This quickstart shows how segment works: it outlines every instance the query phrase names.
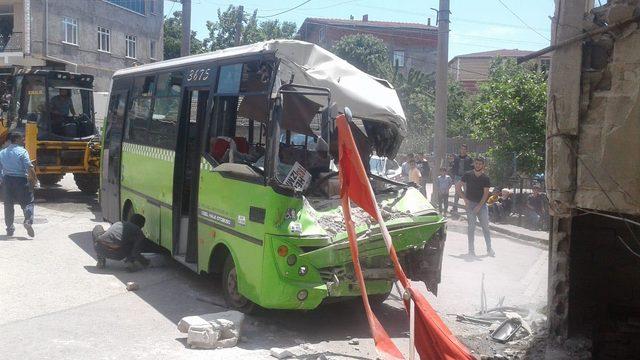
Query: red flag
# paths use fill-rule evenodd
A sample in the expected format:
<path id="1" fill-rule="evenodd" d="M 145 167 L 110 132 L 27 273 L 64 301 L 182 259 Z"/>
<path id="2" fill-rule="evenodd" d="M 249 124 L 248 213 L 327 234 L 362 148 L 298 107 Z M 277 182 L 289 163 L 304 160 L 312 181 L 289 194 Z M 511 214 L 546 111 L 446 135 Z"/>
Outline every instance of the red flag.
<path id="1" fill-rule="evenodd" d="M 393 263 L 395 272 L 400 282 L 415 303 L 415 346 L 422 360 L 441 359 L 474 359 L 465 346 L 458 341 L 420 292 L 413 289 L 398 260 L 391 238 L 377 205 L 373 191 L 361 160 L 345 115 L 341 115 L 336 118 L 338 131 L 339 155 L 339 164 L 341 184 L 341 194 L 347 224 L 354 263 L 354 268 L 360 269 L 358 258 L 354 256 L 354 246 L 357 255 L 357 246 L 355 242 L 355 232 L 350 217 L 349 198 L 378 221 L 386 245 Z M 370 312 L 364 284 L 361 284 L 366 310 Z M 405 301 L 405 308 L 408 313 L 410 306 L 409 302 Z M 370 321 L 371 331 L 376 339 L 375 330 Z M 353 242 L 351 233 L 353 232 Z"/>

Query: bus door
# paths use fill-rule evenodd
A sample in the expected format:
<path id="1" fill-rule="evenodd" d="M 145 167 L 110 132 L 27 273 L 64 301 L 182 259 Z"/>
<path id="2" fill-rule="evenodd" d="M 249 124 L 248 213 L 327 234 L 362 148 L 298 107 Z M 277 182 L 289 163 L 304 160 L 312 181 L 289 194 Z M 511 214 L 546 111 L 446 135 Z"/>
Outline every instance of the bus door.
<path id="1" fill-rule="evenodd" d="M 197 193 L 200 167 L 201 143 L 201 137 L 204 127 L 209 96 L 209 88 L 194 88 L 186 87 L 183 92 L 183 110 L 181 116 L 175 163 L 173 215 L 174 234 L 173 249 L 174 255 L 188 263 L 195 263 L 197 259 Z"/>
<path id="2" fill-rule="evenodd" d="M 126 90 L 118 90 L 112 92 L 110 98 L 104 133 L 104 140 L 101 163 L 100 202 L 102 211 L 103 219 L 112 223 L 120 220 L 120 186 L 121 164 L 121 154 L 123 135 L 123 129 L 128 91 Z"/>

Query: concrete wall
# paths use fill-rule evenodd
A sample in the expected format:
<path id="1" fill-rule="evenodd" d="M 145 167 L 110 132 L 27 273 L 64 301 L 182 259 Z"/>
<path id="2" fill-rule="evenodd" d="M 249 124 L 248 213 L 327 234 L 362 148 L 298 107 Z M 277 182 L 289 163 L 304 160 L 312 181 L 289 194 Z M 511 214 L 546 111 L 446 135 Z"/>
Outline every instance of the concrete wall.
<path id="1" fill-rule="evenodd" d="M 45 19 L 45 0 L 31 0 L 31 57 L 20 60 L 18 64 L 26 66 L 48 66 L 55 63 L 64 66 L 66 70 L 87 73 L 95 76 L 95 91 L 109 91 L 111 75 L 117 70 L 162 59 L 163 49 L 162 41 L 163 1 L 156 1 L 156 14 L 142 15 L 101 0 L 48 0 L 48 27 Z M 78 46 L 63 43 L 64 31 L 62 22 L 64 17 L 68 17 L 78 19 Z M 111 29 L 110 53 L 98 51 L 98 26 Z M 125 58 L 125 35 L 136 35 L 136 59 Z M 149 52 L 151 39 L 156 41 L 156 59 L 151 59 Z M 45 40 L 48 30 L 48 54 L 45 52 Z"/>

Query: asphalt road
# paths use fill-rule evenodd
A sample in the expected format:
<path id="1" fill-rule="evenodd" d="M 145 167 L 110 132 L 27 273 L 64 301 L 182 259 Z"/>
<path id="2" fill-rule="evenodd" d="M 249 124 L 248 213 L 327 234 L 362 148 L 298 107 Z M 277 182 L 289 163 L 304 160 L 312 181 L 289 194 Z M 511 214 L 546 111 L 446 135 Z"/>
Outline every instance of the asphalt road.
<path id="1" fill-rule="evenodd" d="M 304 343 L 310 346 L 306 359 L 315 359 L 321 354 L 330 359 L 375 359 L 375 353 L 364 315 L 358 303 L 328 305 L 314 311 L 265 311 L 247 318 L 241 342 L 234 349 L 194 350 L 186 346 L 185 335 L 177 331 L 176 324 L 184 316 L 225 311 L 217 279 L 198 275 L 162 255 L 153 255 L 150 269 L 129 274 L 120 263 L 109 262 L 106 270 L 96 269 L 90 231 L 97 224 L 103 224 L 96 197 L 85 196 L 76 189 L 71 177 L 67 176 L 60 187 L 39 190 L 36 195 L 35 238 L 29 239 L 20 225 L 13 238 L 0 235 L 0 347 L 1 359 L 121 359 L 273 359 L 269 354 L 270 347 L 286 347 Z M 483 241 L 478 232 L 476 248 L 477 258 L 466 258 L 466 227 L 462 222 L 450 221 L 438 298 L 428 293 L 428 299 L 451 328 L 476 353 L 491 352 L 486 329 L 456 322 L 452 314 L 477 312 L 480 304 L 480 281 L 484 272 L 488 306 L 495 305 L 502 296 L 505 304 L 540 309 L 546 302 L 547 251 L 543 246 L 495 234 L 493 238 L 496 258 L 485 257 Z M 390 335 L 402 351 L 408 351 L 408 321 L 397 297 L 392 296 L 376 313 Z M 127 292 L 124 284 L 134 280 L 141 286 L 137 292 Z M 360 345 L 348 345 L 349 338 L 360 338 Z"/>

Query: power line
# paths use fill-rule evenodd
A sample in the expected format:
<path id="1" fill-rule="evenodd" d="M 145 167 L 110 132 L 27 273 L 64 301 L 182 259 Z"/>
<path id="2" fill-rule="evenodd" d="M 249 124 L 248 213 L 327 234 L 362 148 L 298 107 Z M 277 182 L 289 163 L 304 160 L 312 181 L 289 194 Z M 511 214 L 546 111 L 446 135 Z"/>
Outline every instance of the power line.
<path id="1" fill-rule="evenodd" d="M 523 24 L 528 28 L 543 38 L 548 41 L 551 41 L 547 37 L 543 35 L 532 27 L 513 11 L 501 0 L 496 0 L 504 7 L 513 15 Z"/>
<path id="2" fill-rule="evenodd" d="M 258 16 L 258 18 L 268 18 L 277 16 L 294 10 L 310 2 L 312 0 L 307 0 L 291 8 L 275 14 L 263 16 Z"/>

